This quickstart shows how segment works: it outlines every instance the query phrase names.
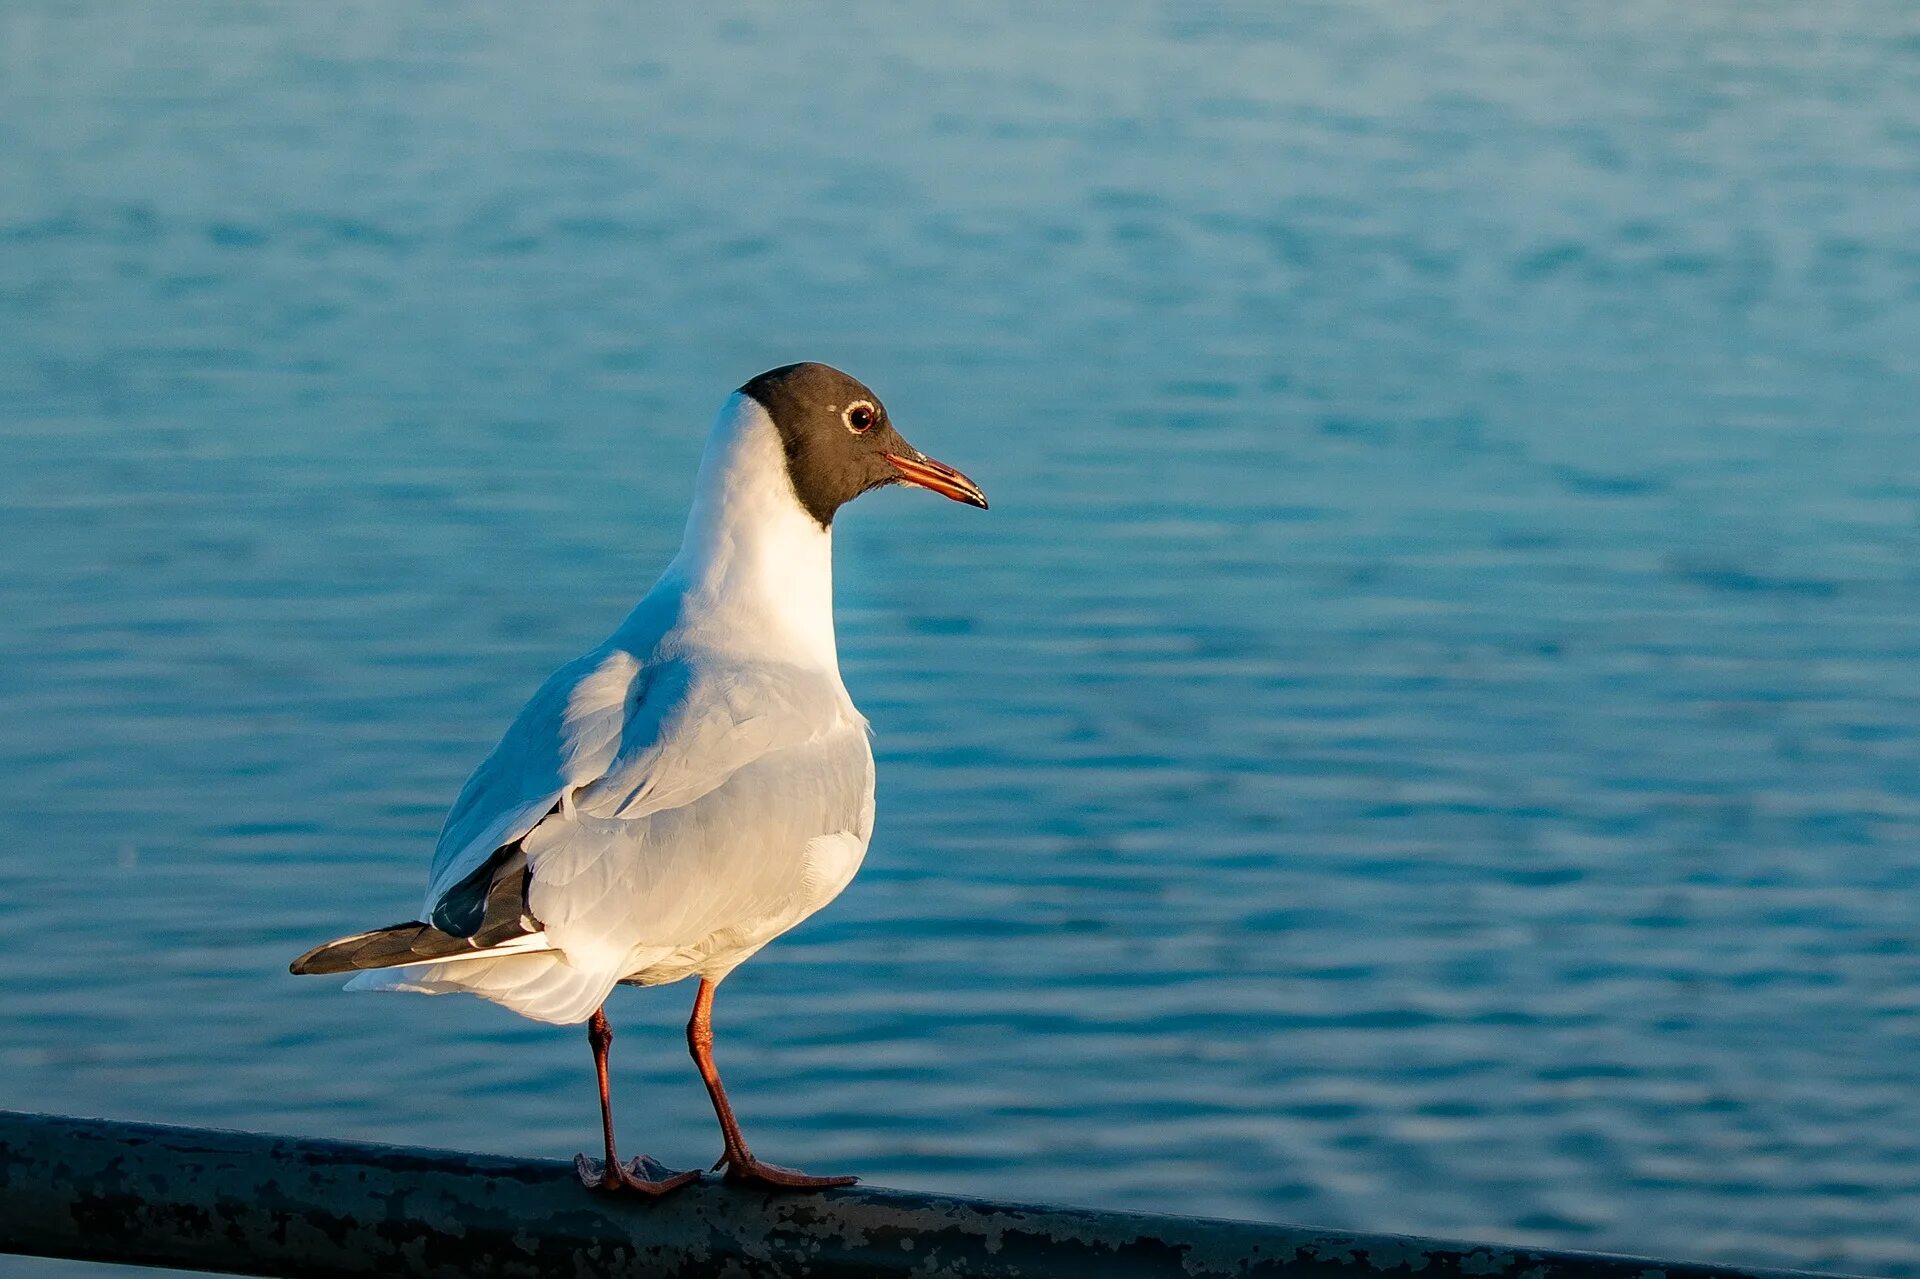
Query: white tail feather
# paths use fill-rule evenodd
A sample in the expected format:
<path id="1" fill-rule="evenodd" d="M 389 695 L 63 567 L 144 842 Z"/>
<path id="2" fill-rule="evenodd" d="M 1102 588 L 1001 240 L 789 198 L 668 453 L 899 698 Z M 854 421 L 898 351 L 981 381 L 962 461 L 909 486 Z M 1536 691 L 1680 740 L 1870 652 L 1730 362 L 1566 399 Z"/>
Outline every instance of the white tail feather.
<path id="1" fill-rule="evenodd" d="M 344 989 L 355 991 L 404 991 L 427 994 L 473 993 L 500 1004 L 521 1015 L 554 1024 L 572 1024 L 584 1021 L 601 1005 L 621 977 L 619 970 L 586 970 L 570 967 L 560 952 L 548 950 L 506 955 L 502 946 L 482 955 L 435 963 L 364 971 L 347 982 Z"/>

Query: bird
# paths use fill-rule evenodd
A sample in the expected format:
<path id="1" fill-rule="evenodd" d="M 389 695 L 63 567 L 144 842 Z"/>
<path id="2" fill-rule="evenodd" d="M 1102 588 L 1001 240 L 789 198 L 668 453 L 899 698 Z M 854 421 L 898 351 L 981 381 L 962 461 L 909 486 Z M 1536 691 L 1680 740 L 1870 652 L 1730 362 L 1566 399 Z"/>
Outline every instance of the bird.
<path id="1" fill-rule="evenodd" d="M 603 1007 L 615 986 L 698 981 L 686 1039 L 721 1129 L 726 1180 L 773 1190 L 816 1190 L 854 1183 L 853 1176 L 814 1176 L 759 1160 L 748 1147 L 712 1057 L 715 991 L 736 967 L 841 894 L 864 861 L 875 818 L 875 768 L 867 725 L 839 673 L 832 605 L 832 531 L 836 513 L 850 500 L 887 485 L 913 485 L 984 510 L 989 502 L 971 478 L 906 443 L 876 393 L 842 370 L 810 361 L 771 369 L 742 384 L 722 405 L 702 453 L 681 546 L 655 584 L 603 642 L 551 674 L 461 788 L 440 830 L 418 918 L 320 944 L 291 962 L 293 974 L 354 974 L 346 989 L 475 994 L 531 1019 L 559 1025 L 586 1024 L 599 1092 L 604 1159 L 576 1156 L 576 1173 L 588 1188 L 659 1196 L 701 1179 L 699 1169 L 676 1172 L 644 1155 L 623 1164 L 617 1155 L 608 1068 L 612 1029 Z"/>

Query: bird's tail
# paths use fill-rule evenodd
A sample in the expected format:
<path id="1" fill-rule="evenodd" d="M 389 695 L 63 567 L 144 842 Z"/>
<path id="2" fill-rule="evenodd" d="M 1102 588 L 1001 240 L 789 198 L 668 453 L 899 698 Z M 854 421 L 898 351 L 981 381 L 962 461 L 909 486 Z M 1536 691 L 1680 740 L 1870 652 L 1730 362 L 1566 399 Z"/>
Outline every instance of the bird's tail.
<path id="1" fill-rule="evenodd" d="M 527 909 L 527 865 L 524 852 L 517 844 L 502 851 L 488 864 L 484 898 L 473 903 L 480 908 L 465 936 L 422 921 L 408 921 L 330 941 L 305 952 L 291 963 L 290 970 L 295 975 L 330 974 L 551 950 L 540 924 Z"/>
<path id="2" fill-rule="evenodd" d="M 523 850 L 516 846 L 502 852 L 493 868 L 479 924 L 470 936 L 461 936 L 426 922 L 410 921 L 331 941 L 306 952 L 291 964 L 293 974 L 358 974 L 346 984 L 349 990 L 389 990 L 436 994 L 462 992 L 476 994 L 533 1019 L 565 1024 L 586 1020 L 627 970 L 618 963 L 578 968 L 551 941 L 526 906 L 526 863 Z"/>
<path id="3" fill-rule="evenodd" d="M 622 974 L 618 967 L 606 971 L 576 968 L 539 932 L 524 934 L 492 946 L 476 946 L 476 939 L 451 936 L 430 925 L 413 921 L 329 942 L 302 955 L 290 968 L 295 974 L 356 974 L 345 986 L 351 991 L 402 991 L 429 994 L 468 992 L 505 1006 L 524 1016 L 561 1025 L 584 1020 L 602 1003 Z"/>
<path id="4" fill-rule="evenodd" d="M 292 962 L 289 969 L 295 975 L 322 975 L 426 964 L 437 964 L 548 950 L 550 946 L 543 932 L 524 933 L 505 940 L 483 941 L 480 933 L 470 937 L 454 936 L 424 922 L 410 921 L 330 941 L 307 951 Z"/>
<path id="5" fill-rule="evenodd" d="M 400 991 L 427 994 L 470 993 L 504 1006 L 525 1017 L 556 1024 L 573 1024 L 584 1020 L 601 1005 L 621 977 L 619 969 L 584 969 L 571 966 L 559 951 L 483 955 L 464 962 L 444 962 L 361 972 L 345 985 L 351 991 Z"/>

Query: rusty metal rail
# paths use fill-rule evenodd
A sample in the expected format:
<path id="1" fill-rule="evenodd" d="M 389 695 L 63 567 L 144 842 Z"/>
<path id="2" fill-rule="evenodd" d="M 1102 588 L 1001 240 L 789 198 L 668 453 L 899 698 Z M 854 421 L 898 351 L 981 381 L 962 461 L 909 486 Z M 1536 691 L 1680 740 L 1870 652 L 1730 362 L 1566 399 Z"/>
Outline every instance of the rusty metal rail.
<path id="1" fill-rule="evenodd" d="M 1780 1279 L 1801 1273 L 1131 1213 L 1019 1205 L 865 1187 L 814 1195 L 777 1195 L 705 1183 L 656 1203 L 591 1195 L 578 1185 L 570 1165 L 548 1161 L 0 1111 L 0 1252 L 260 1275 L 472 1279 L 575 1276 L 712 1277 L 1048 1276 L 1069 1279 L 1264 1277 L 1351 1279 L 1418 1274 L 1423 1279 Z"/>

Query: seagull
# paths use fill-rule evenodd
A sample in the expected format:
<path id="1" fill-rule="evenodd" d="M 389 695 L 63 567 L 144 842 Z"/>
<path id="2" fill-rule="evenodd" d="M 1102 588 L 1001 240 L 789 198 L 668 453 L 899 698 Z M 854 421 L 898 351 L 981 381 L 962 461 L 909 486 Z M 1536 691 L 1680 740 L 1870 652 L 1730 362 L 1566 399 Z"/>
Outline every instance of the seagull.
<path id="1" fill-rule="evenodd" d="M 861 866 L 873 827 L 875 772 L 866 719 L 856 710 L 839 673 L 832 612 L 831 535 L 835 512 L 862 493 L 891 484 L 914 485 L 985 510 L 986 497 L 966 475 L 907 444 L 874 391 L 826 364 L 800 362 L 750 379 L 724 403 L 705 446 L 681 547 L 654 586 L 603 643 L 551 674 L 463 786 L 441 829 L 418 919 L 324 943 L 292 961 L 293 974 L 354 974 L 346 989 L 476 994 L 531 1019 L 564 1025 L 586 1022 L 599 1088 L 605 1161 L 576 1157 L 578 1176 L 590 1188 L 658 1196 L 700 1179 L 699 1170 L 673 1172 L 645 1155 L 623 1165 L 617 1156 L 607 1067 L 612 1031 L 602 1006 L 616 984 L 650 986 L 699 979 L 686 1039 L 722 1129 L 726 1180 L 773 1189 L 810 1190 L 853 1184 L 855 1177 L 809 1175 L 758 1160 L 747 1146 L 713 1060 L 712 1008 L 717 987 L 738 965 L 837 897 Z"/>

